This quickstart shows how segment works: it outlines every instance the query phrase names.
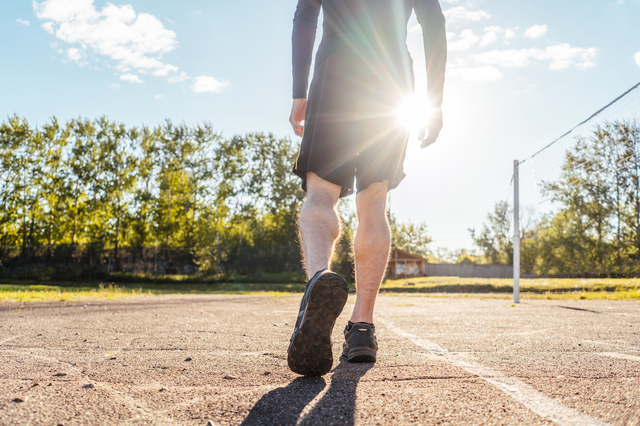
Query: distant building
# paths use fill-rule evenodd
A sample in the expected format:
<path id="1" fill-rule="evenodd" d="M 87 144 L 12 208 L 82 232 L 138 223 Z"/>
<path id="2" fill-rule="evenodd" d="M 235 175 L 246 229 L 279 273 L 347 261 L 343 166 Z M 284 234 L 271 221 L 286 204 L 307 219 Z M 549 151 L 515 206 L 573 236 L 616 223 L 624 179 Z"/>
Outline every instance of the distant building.
<path id="1" fill-rule="evenodd" d="M 428 260 L 422 257 L 394 247 L 391 251 L 390 261 L 387 273 L 387 277 L 394 278 L 400 278 L 424 276 L 425 264 Z"/>

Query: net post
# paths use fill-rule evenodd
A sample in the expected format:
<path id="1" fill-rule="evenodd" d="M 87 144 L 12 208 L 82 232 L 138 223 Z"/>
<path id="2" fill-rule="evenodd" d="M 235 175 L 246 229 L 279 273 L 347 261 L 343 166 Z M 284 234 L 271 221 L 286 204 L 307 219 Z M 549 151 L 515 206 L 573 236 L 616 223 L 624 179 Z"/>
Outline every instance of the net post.
<path id="1" fill-rule="evenodd" d="M 513 248 L 513 278 L 514 282 L 513 287 L 513 297 L 514 303 L 519 303 L 520 295 L 520 245 L 519 222 L 519 175 L 518 171 L 519 165 L 519 160 L 514 160 L 514 225 Z"/>

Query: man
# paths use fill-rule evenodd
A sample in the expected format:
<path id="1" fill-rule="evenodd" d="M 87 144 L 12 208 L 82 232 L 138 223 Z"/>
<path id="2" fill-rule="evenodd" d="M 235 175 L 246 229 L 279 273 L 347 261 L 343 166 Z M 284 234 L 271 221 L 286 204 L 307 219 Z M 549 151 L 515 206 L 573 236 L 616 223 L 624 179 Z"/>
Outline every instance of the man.
<path id="1" fill-rule="evenodd" d="M 288 351 L 288 363 L 292 371 L 303 375 L 316 376 L 329 372 L 333 362 L 331 335 L 333 327 L 347 300 L 348 286 L 343 278 L 330 270 L 333 251 L 342 226 L 336 208 L 339 198 L 352 194 L 355 179 L 358 225 L 354 243 L 356 286 L 356 300 L 353 312 L 346 328 L 343 354 L 349 362 L 376 362 L 377 350 L 373 314 L 376 297 L 386 269 L 390 247 L 390 231 L 386 213 L 387 192 L 396 187 L 404 177 L 403 166 L 409 131 L 398 124 L 396 112 L 401 102 L 414 92 L 413 63 L 406 47 L 407 23 L 413 10 L 422 26 L 427 66 L 428 96 L 433 112 L 428 122 L 428 137 L 422 143 L 423 147 L 435 141 L 442 127 L 441 105 L 446 59 L 446 43 L 444 19 L 438 0 L 299 0 L 294 18 L 293 37 L 293 104 L 290 121 L 297 136 L 302 136 L 300 151 L 293 170 L 302 180 L 302 188 L 308 193 L 299 216 L 300 237 L 306 270 L 309 278 Z M 324 12 L 323 37 L 317 53 L 313 80 L 307 94 L 310 67 L 320 9 Z"/>

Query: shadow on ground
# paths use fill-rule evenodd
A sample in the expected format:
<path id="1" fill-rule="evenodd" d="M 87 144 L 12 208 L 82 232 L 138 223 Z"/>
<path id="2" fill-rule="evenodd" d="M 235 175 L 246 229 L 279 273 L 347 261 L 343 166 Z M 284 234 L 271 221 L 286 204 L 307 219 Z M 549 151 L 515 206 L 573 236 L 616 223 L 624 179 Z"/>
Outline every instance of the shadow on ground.
<path id="1" fill-rule="evenodd" d="M 322 397 L 299 422 L 299 419 L 304 410 L 314 398 L 318 396 L 326 387 L 326 381 L 322 378 L 313 378 L 301 377 L 297 378 L 285 387 L 276 389 L 264 395 L 252 408 L 242 425 L 298 424 L 305 425 L 353 425 L 355 417 L 356 389 L 359 381 L 374 364 L 350 364 L 342 357 L 340 362 L 333 371 L 329 387 Z"/>

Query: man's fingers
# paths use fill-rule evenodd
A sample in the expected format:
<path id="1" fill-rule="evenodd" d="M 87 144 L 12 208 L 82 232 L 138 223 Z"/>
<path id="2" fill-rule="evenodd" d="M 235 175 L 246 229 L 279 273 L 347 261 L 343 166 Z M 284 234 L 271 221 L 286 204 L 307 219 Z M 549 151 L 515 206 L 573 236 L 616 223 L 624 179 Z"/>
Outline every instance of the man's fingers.
<path id="1" fill-rule="evenodd" d="M 303 131 L 304 127 L 298 122 L 297 121 L 294 117 L 290 117 L 290 124 L 291 124 L 295 134 L 300 137 L 303 135 Z"/>
<path id="2" fill-rule="evenodd" d="M 298 99 L 294 99 L 292 107 L 291 115 L 289 120 L 291 124 L 295 134 L 300 137 L 304 136 L 303 135 L 304 127 L 301 123 L 305 120 L 306 104 L 306 98 L 300 98 Z"/>
<path id="3" fill-rule="evenodd" d="M 437 117 L 431 121 L 427 127 L 428 132 L 425 139 L 425 128 L 421 129 L 418 139 L 422 141 L 421 148 L 425 148 L 430 145 L 434 143 L 437 139 L 442 129 L 443 125 L 442 119 Z"/>
<path id="4" fill-rule="evenodd" d="M 426 135 L 426 126 L 422 126 L 419 131 L 418 134 L 418 140 L 420 141 L 424 140 L 424 139 Z"/>

